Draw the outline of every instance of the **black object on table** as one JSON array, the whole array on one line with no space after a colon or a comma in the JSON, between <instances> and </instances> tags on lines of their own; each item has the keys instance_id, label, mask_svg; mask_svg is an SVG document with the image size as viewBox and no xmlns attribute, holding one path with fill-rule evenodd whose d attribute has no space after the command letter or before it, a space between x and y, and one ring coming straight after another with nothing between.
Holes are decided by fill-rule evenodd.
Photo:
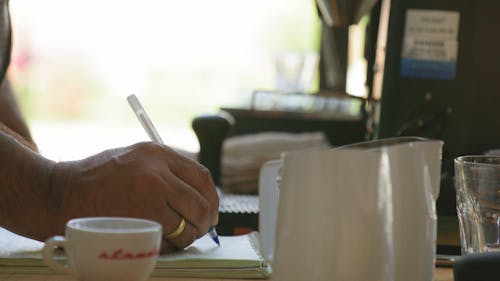
<instances>
[{"instance_id":1,"label":"black object on table","mask_svg":"<svg viewBox=\"0 0 500 281\"><path fill-rule=\"evenodd\" d=\"M468 254L457 258L453 264L454 277L455 281L500 281L500 252L491 252L489 253Z\"/></svg>"}]
</instances>

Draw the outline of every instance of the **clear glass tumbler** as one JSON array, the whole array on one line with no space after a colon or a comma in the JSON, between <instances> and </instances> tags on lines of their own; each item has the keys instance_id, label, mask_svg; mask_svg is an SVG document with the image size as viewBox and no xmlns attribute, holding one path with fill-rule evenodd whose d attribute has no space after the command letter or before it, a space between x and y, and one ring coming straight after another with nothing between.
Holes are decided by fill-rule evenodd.
<instances>
[{"instance_id":1,"label":"clear glass tumbler","mask_svg":"<svg viewBox=\"0 0 500 281\"><path fill-rule=\"evenodd\" d=\"M462 255L471 253L500 251L500 156L471 156L461 156L456 158L454 162L455 166L455 182L457 206L457 214L459 222Z\"/></svg>"}]
</instances>

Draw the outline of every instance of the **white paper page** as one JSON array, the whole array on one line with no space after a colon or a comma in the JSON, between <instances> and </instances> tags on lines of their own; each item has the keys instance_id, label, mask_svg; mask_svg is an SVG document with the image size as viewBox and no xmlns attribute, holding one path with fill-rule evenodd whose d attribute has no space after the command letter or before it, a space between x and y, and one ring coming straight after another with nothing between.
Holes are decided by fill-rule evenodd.
<instances>
[{"instance_id":1,"label":"white paper page","mask_svg":"<svg viewBox=\"0 0 500 281\"><path fill-rule=\"evenodd\" d=\"M217 246L211 238L207 235L199 239L182 251L180 252L160 256L160 261L187 260L191 259L200 260L204 259L219 260L248 260L261 261L262 258L250 240L256 234L248 234L250 235L230 236L219 236L221 247Z\"/></svg>"}]
</instances>

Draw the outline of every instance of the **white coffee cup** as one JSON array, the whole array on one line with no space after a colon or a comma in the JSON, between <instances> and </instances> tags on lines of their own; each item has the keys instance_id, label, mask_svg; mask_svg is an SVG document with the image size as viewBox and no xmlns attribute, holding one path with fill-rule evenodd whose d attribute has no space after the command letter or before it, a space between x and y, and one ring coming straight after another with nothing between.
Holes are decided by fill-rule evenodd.
<instances>
[{"instance_id":1,"label":"white coffee cup","mask_svg":"<svg viewBox=\"0 0 500 281\"><path fill-rule=\"evenodd\" d=\"M161 238L161 225L153 221L141 219L113 217L90 217L69 220L66 225L66 236L55 236L47 240L43 249L43 257L48 266L57 271L71 274L81 281L144 281L148 279L154 268L160 248ZM64 265L54 257L54 250L58 247L64 248L68 262Z\"/></svg>"}]
</instances>

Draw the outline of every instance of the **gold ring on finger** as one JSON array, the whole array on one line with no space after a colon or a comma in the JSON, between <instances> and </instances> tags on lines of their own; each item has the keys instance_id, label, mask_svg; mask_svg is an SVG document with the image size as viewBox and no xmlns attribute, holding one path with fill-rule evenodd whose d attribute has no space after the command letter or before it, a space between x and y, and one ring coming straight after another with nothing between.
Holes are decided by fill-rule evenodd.
<instances>
[{"instance_id":1,"label":"gold ring on finger","mask_svg":"<svg viewBox=\"0 0 500 281\"><path fill-rule=\"evenodd\" d=\"M174 239L178 237L182 234L185 229L186 225L185 219L182 217L181 216L181 220L176 230L166 236L167 239L170 240Z\"/></svg>"}]
</instances>

